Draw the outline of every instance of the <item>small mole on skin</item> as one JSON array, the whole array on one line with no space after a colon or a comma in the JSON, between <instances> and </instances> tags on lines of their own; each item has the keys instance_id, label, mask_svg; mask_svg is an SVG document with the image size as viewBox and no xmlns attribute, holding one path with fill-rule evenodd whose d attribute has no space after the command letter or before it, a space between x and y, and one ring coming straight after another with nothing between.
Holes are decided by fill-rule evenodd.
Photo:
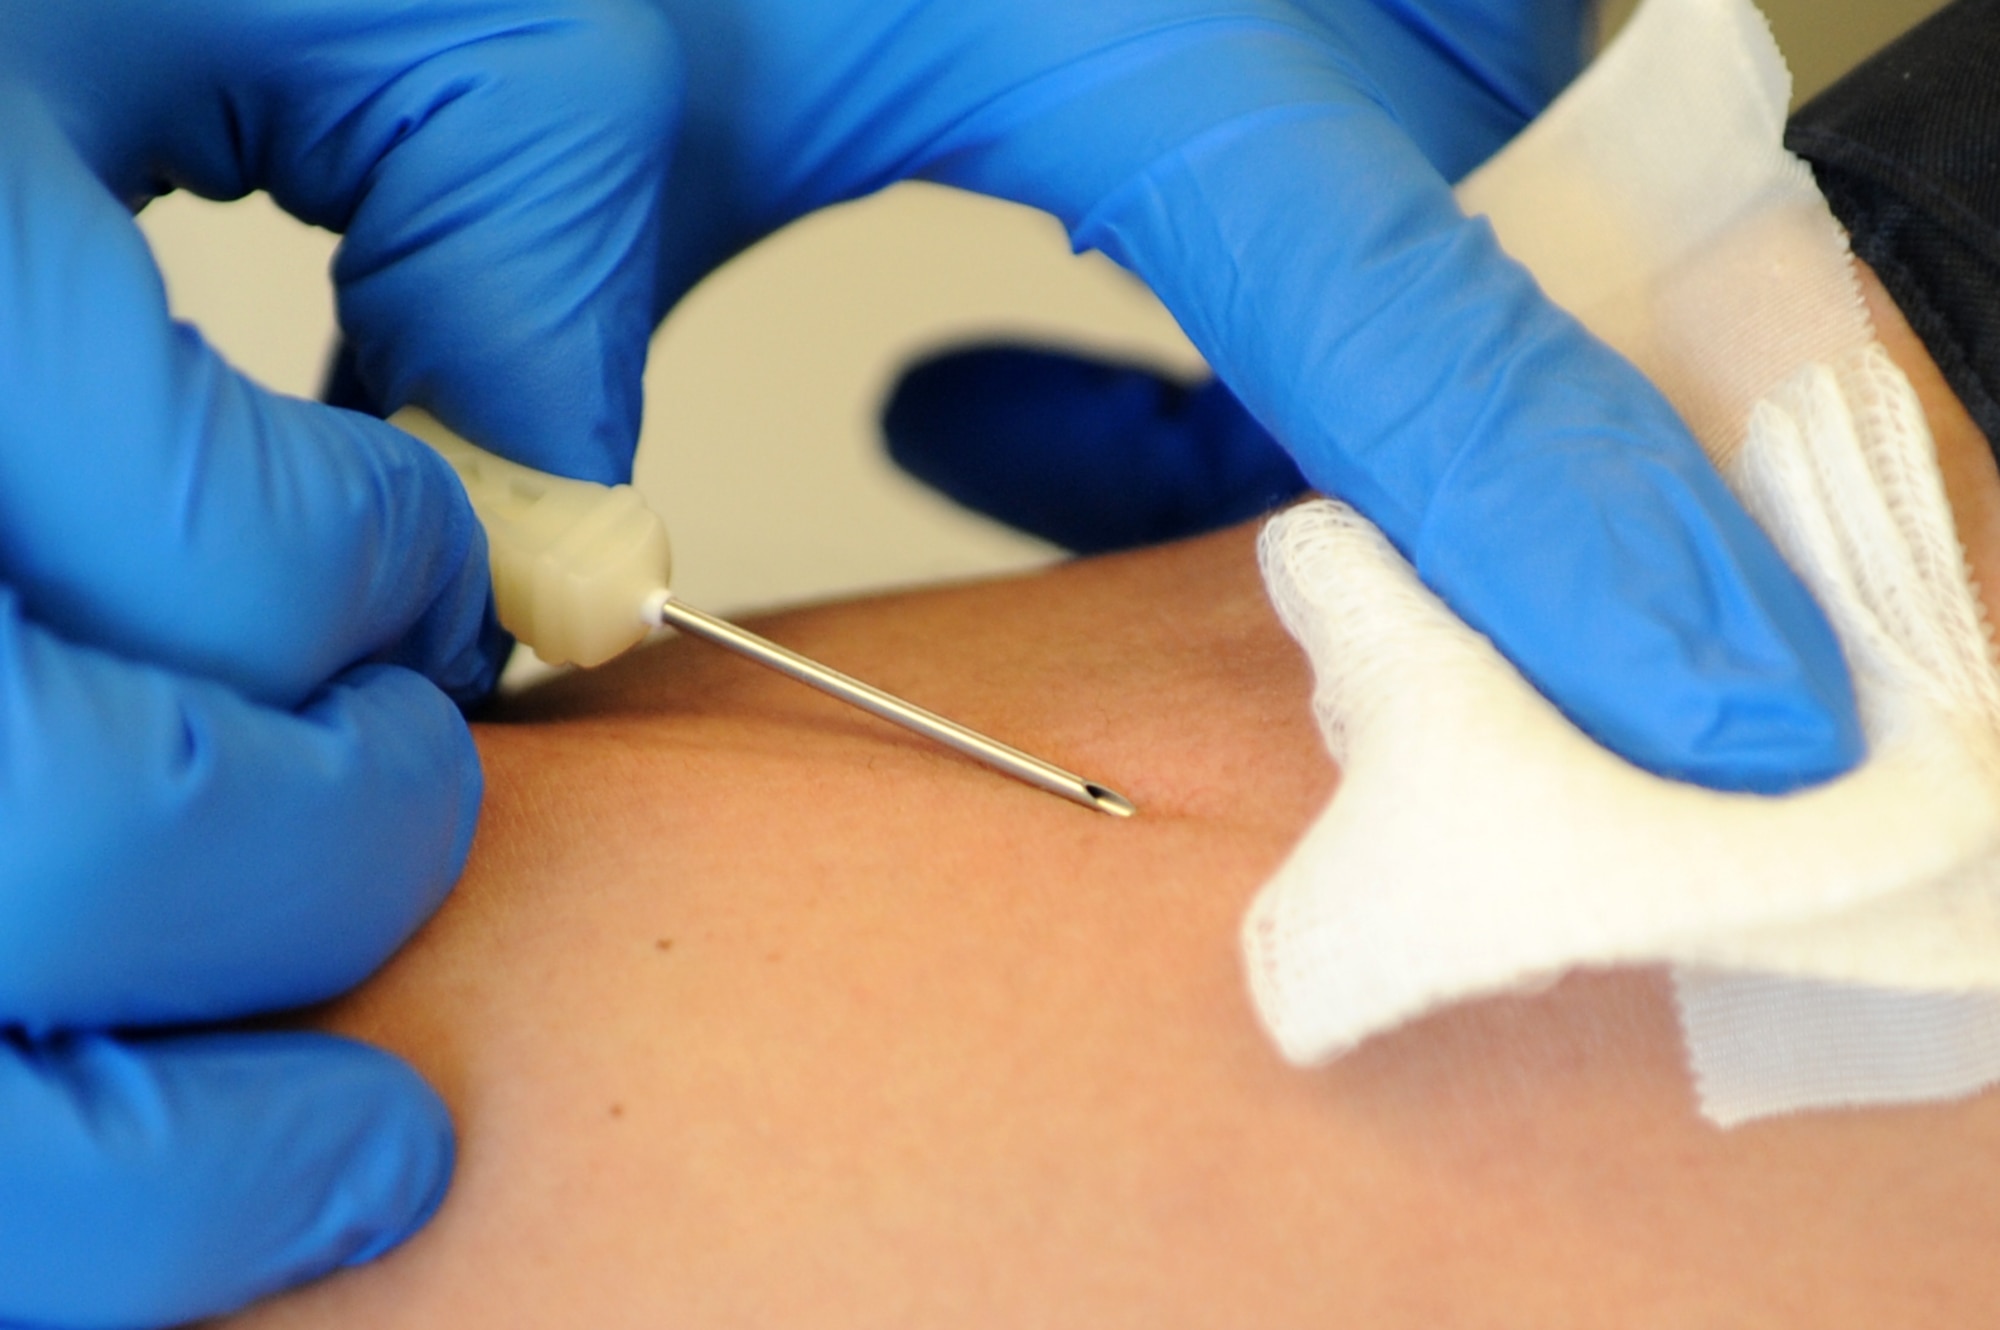
<instances>
[{"instance_id":1,"label":"small mole on skin","mask_svg":"<svg viewBox=\"0 0 2000 1330\"><path fill-rule=\"evenodd\" d=\"M623 1104L615 1103L610 1106L609 1113L612 1118L618 1119L623 1117L625 1112Z\"/></svg>"},{"instance_id":2,"label":"small mole on skin","mask_svg":"<svg viewBox=\"0 0 2000 1330\"><path fill-rule=\"evenodd\" d=\"M655 949L661 952L665 952L670 950L674 944L672 939L658 939L655 943Z\"/></svg>"}]
</instances>

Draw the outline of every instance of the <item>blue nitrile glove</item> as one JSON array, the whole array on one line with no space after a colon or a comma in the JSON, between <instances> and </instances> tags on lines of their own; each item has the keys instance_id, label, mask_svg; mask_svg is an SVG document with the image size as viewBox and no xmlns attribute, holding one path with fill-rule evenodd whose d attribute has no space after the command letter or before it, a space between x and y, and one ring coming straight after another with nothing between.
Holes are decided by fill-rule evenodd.
<instances>
[{"instance_id":1,"label":"blue nitrile glove","mask_svg":"<svg viewBox=\"0 0 2000 1330\"><path fill-rule=\"evenodd\" d=\"M1309 488L1293 460L1217 379L1186 384L1148 370L1032 346L973 346L937 355L906 370L882 412L882 429L890 455L902 469L966 507L1079 553L1102 553L1180 539L1268 513Z\"/></svg>"},{"instance_id":2,"label":"blue nitrile glove","mask_svg":"<svg viewBox=\"0 0 2000 1330\"><path fill-rule=\"evenodd\" d=\"M178 1324L386 1249L429 1216L447 1187L454 1145L443 1105L411 1070L387 1055L331 1037L223 1030L224 1022L329 998L367 976L434 910L464 864L481 790L476 754L454 701L490 688L496 657L482 537L458 482L438 456L379 421L259 391L169 318L161 283L126 205L176 181L220 196L264 186L300 215L345 229L342 302L368 353L423 367L415 390L477 413L519 410L549 428L573 414L602 471L631 450L636 373L653 314L651 282L598 282L599 273L654 265L672 86L669 34L644 0L414 5L405 0L62 1L0 5L0 1326L87 1327Z\"/></svg>"},{"instance_id":3,"label":"blue nitrile glove","mask_svg":"<svg viewBox=\"0 0 2000 1330\"><path fill-rule=\"evenodd\" d=\"M1099 248L1152 284L1252 415L1285 444L1306 478L1362 508L1462 616L1494 637L1536 683L1600 740L1651 769L1727 787L1783 789L1839 773L1862 748L1849 681L1833 635L1805 592L1723 486L1667 403L1631 368L1548 303L1482 224L1464 220L1446 187L1522 125L1577 68L1586 0L652 0L679 38L684 101L673 142L671 212L656 289L662 309L730 255L800 215L906 177L929 177L1038 206L1062 219L1077 246ZM336 386L340 400L387 409L427 395L470 435L536 465L591 474L620 463L567 441L536 414L479 417L426 389L424 348L371 337L343 304L360 355ZM584 379L614 389L600 417L625 423L636 377Z\"/></svg>"},{"instance_id":4,"label":"blue nitrile glove","mask_svg":"<svg viewBox=\"0 0 2000 1330\"><path fill-rule=\"evenodd\" d=\"M1527 274L1500 254L1487 226L1463 219L1446 187L1521 125L1577 67L1585 0L655 0L679 34L687 96L676 144L664 295L673 299L734 251L807 211L916 175L1039 206L1063 220L1077 246L1101 249L1149 282L1256 419L1283 441L1308 480L1365 510L1462 616L1494 637L1530 677L1599 739L1651 769L1725 786L1775 790L1831 776L1857 760L1861 743L1848 679L1833 636L1809 597L1725 489L1667 403L1626 364L1543 299ZM371 369L364 353L361 379L385 407L409 395L402 378Z\"/></svg>"}]
</instances>

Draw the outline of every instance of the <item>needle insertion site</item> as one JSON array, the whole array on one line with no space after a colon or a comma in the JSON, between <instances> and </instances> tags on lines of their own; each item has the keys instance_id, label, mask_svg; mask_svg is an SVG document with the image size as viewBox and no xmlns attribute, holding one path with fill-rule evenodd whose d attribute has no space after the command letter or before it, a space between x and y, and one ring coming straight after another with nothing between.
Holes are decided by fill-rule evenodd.
<instances>
[{"instance_id":1,"label":"needle insertion site","mask_svg":"<svg viewBox=\"0 0 2000 1330\"><path fill-rule=\"evenodd\" d=\"M672 559L664 523L632 486L604 486L546 474L479 449L418 408L405 408L389 422L434 448L456 472L486 532L495 606L502 625L550 664L601 665L641 642L655 626L671 627L716 644L1050 793L1116 817L1129 819L1137 810L1130 800L1108 788L857 680L679 600L669 590Z\"/></svg>"},{"instance_id":2,"label":"needle insertion site","mask_svg":"<svg viewBox=\"0 0 2000 1330\"><path fill-rule=\"evenodd\" d=\"M1130 800L1112 790L819 663L688 604L662 590L648 607L661 624L709 641L890 722L942 744L1038 788L1117 817L1131 817L1137 810Z\"/></svg>"}]
</instances>

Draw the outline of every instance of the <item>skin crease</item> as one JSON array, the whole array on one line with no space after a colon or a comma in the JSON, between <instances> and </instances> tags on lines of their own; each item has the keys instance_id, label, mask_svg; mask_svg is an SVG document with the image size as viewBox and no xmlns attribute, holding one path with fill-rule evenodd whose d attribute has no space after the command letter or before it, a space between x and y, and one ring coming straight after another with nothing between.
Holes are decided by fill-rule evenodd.
<instances>
[{"instance_id":1,"label":"skin crease","mask_svg":"<svg viewBox=\"0 0 2000 1330\"><path fill-rule=\"evenodd\" d=\"M1323 1070L1284 1067L1253 1023L1235 945L1244 906L1337 784L1309 717L1309 674L1264 601L1250 528L1029 577L784 614L759 625L771 636L1122 789L1143 811L1125 824L1031 791L701 645L676 641L535 691L478 733L491 791L470 873L450 905L386 971L319 1022L408 1056L450 1100L464 1136L458 1183L434 1226L389 1258L262 1307L244 1326L1593 1327L1970 1325L2000 1303L2000 1094L1942 1106L1813 1114L1718 1133L1694 1116L1664 976L1648 970L1574 976L1540 994L1464 1005L1381 1038ZM2000 481L1988 450L1870 281L1878 327L1924 396L1983 585L2000 585Z\"/></svg>"}]
</instances>

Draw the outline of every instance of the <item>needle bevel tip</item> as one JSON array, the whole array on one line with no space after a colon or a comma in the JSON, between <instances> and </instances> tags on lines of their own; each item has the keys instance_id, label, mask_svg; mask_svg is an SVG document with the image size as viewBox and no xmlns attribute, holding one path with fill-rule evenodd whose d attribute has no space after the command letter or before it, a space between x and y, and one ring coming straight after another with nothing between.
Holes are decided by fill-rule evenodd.
<instances>
[{"instance_id":1,"label":"needle bevel tip","mask_svg":"<svg viewBox=\"0 0 2000 1330\"><path fill-rule=\"evenodd\" d=\"M1119 818L1131 818L1137 813L1136 807L1129 799L1106 787L1092 783L1086 783L1084 787L1095 807L1104 812Z\"/></svg>"}]
</instances>

